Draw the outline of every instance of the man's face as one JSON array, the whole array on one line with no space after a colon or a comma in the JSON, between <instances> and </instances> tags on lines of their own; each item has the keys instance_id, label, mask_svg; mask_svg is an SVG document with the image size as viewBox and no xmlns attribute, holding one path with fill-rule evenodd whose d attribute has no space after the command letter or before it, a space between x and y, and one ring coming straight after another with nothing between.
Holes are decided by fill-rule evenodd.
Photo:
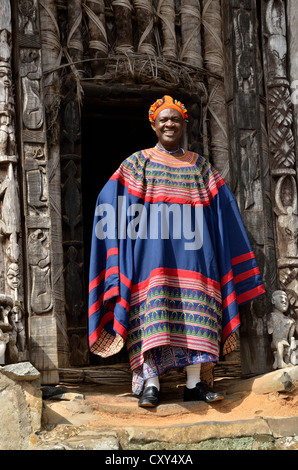
<instances>
[{"instance_id":1,"label":"man's face","mask_svg":"<svg viewBox=\"0 0 298 470\"><path fill-rule=\"evenodd\" d=\"M185 121L183 119L181 115L177 110L169 108L170 109L165 109L160 112L153 123L151 123L152 128L155 132L158 138L159 143L167 150L175 150L179 145L180 140L182 136L185 125Z\"/></svg>"}]
</instances>

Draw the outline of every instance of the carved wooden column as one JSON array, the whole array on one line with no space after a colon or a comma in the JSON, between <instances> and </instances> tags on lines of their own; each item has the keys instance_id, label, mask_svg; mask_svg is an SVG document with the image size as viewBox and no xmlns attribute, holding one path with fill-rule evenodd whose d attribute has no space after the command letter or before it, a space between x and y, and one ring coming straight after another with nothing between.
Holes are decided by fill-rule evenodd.
<instances>
[{"instance_id":1,"label":"carved wooden column","mask_svg":"<svg viewBox=\"0 0 298 470\"><path fill-rule=\"evenodd\" d=\"M24 307L22 252L21 214L20 209L18 175L19 159L17 153L15 131L15 106L13 94L11 61L12 57L12 37L11 8L9 0L3 0L1 4L0 27L0 215L0 334L0 364L13 363L27 359L25 327L26 323L26 317Z\"/></svg>"},{"instance_id":2,"label":"carved wooden column","mask_svg":"<svg viewBox=\"0 0 298 470\"><path fill-rule=\"evenodd\" d=\"M295 141L296 166L296 170L298 174L298 62L297 58L298 42L298 37L297 33L298 29L298 15L297 2L294 0L287 0L286 7L287 29L288 55L289 77L291 88L291 93L292 107L294 119L293 126L293 130Z\"/></svg>"},{"instance_id":3,"label":"carved wooden column","mask_svg":"<svg viewBox=\"0 0 298 470\"><path fill-rule=\"evenodd\" d=\"M287 35L286 2L282 0L268 0L262 2L263 49L265 85L267 97L270 161L270 165L272 180L273 206L274 206L277 249L277 257L280 288L286 291L289 298L292 314L298 315L298 226L297 171L296 146L294 136L294 128L297 132L297 109L293 110L293 104L291 98L291 86L288 76L288 50ZM298 41L293 36L293 32L291 28L291 71L292 79L296 79L293 72L297 67L297 50L293 53L293 41ZM290 17L293 12L289 9L289 23L293 25L295 19ZM289 7L293 7L293 3L289 2Z\"/></svg>"},{"instance_id":4,"label":"carved wooden column","mask_svg":"<svg viewBox=\"0 0 298 470\"><path fill-rule=\"evenodd\" d=\"M22 172L22 194L24 221L23 235L24 239L24 261L25 267L24 278L26 290L26 307L28 312L29 342L30 359L34 366L40 371L42 383L55 383L59 382L58 366L57 319L56 314L54 280L55 271L53 267L53 231L51 215L49 184L48 152L45 119L42 60L41 35L39 19L39 2L35 0L28 1L20 0L15 0L12 4L13 9L14 29L17 33L14 39L14 57L16 77L15 83L16 87L18 141Z\"/></svg>"},{"instance_id":5,"label":"carved wooden column","mask_svg":"<svg viewBox=\"0 0 298 470\"><path fill-rule=\"evenodd\" d=\"M82 175L81 120L81 104L78 91L80 86L76 72L72 67L66 69L62 79L61 124L60 145L61 167L62 210L63 232L63 247L66 312L67 322L67 332L69 340L69 360L71 366L87 365L89 358L87 319L87 313L84 274L84 243L81 181ZM80 27L77 20L81 17L80 6L82 2L75 0L72 5L77 7L75 16L69 5L67 15L68 31L76 31L76 41L79 41ZM78 49L71 58L81 57ZM68 36L67 44L63 44L64 48L71 43ZM74 53L70 49L70 55Z\"/></svg>"},{"instance_id":6,"label":"carved wooden column","mask_svg":"<svg viewBox=\"0 0 298 470\"><path fill-rule=\"evenodd\" d=\"M276 270L274 237L272 223L272 213L270 195L270 177L268 171L267 136L265 132L262 91L259 80L260 72L256 4L255 0L224 0L222 4L224 21L225 67L226 98L228 106L229 131L232 163L231 188L237 197L240 209L252 246L257 258L268 294L244 306L240 310L241 322L240 339L242 366L242 372L245 376L263 373L272 369L272 358L269 337L267 332L266 315L270 307L270 294L276 287Z\"/></svg>"},{"instance_id":7,"label":"carved wooden column","mask_svg":"<svg viewBox=\"0 0 298 470\"><path fill-rule=\"evenodd\" d=\"M61 168L63 231L64 265L65 293L68 337L69 337L70 365L75 366L87 364L89 359L88 346L87 321L83 264L84 262L84 248L81 179L81 121L80 110L76 90L76 82L72 75L66 75L63 81L63 99L61 105L61 115L62 119L61 126Z\"/></svg>"},{"instance_id":8,"label":"carved wooden column","mask_svg":"<svg viewBox=\"0 0 298 470\"><path fill-rule=\"evenodd\" d=\"M53 283L55 302L55 315L57 320L58 348L58 357L59 367L67 367L69 363L67 328L65 310L65 290L63 272L62 220L61 197L60 140L60 112L61 90L59 67L62 57L62 50L58 19L57 8L55 0L39 0L40 10L40 16L44 86L44 101L46 120L48 157L48 168L49 190L51 210L52 240L53 245L52 254L52 263Z\"/></svg>"}]
</instances>

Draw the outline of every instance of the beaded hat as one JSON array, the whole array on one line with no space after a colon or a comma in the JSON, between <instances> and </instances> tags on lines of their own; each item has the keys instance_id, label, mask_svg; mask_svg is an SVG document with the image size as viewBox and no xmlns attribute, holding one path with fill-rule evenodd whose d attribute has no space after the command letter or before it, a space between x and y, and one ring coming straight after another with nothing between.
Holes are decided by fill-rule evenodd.
<instances>
[{"instance_id":1,"label":"beaded hat","mask_svg":"<svg viewBox=\"0 0 298 470\"><path fill-rule=\"evenodd\" d=\"M163 98L159 99L154 103L151 106L149 110L149 120L150 122L154 122L157 116L162 110L170 108L175 109L180 112L181 115L186 122L188 121L188 117L187 110L184 104L179 101L172 98L171 96L165 95Z\"/></svg>"}]
</instances>

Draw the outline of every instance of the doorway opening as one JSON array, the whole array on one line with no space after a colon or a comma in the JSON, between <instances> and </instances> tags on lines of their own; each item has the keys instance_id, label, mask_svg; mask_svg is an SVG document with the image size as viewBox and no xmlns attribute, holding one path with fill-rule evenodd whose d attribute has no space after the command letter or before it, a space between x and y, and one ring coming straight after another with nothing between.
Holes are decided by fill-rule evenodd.
<instances>
[{"instance_id":1,"label":"doorway opening","mask_svg":"<svg viewBox=\"0 0 298 470\"><path fill-rule=\"evenodd\" d=\"M156 142L156 138L148 120L148 111L150 104L126 102L106 103L93 100L87 100L82 109L82 194L84 237L84 273L85 285L88 286L89 280L89 269L91 242L95 204L99 193L108 180L126 158L136 151L154 146ZM90 353L90 365L109 365L128 361L125 347L119 354L103 360L98 356Z\"/></svg>"}]
</instances>

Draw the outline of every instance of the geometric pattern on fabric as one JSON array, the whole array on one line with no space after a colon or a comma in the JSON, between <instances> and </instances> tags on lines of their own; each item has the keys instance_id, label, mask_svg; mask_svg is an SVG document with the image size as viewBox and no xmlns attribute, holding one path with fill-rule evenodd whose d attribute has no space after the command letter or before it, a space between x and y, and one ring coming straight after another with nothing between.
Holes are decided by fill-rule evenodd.
<instances>
[{"instance_id":1,"label":"geometric pattern on fabric","mask_svg":"<svg viewBox=\"0 0 298 470\"><path fill-rule=\"evenodd\" d=\"M90 349L92 353L96 354L100 354L101 357L105 358L116 354L121 351L125 343L124 338L117 334L115 335L109 333L103 329L100 334L98 338L92 345Z\"/></svg>"},{"instance_id":2,"label":"geometric pattern on fabric","mask_svg":"<svg viewBox=\"0 0 298 470\"><path fill-rule=\"evenodd\" d=\"M219 173L213 170L208 160L192 152L187 151L184 156L176 160L154 149L148 149L135 153L130 158L126 159L111 179L118 179L122 184L128 188L128 192L136 196L141 198L146 202L157 202L161 201L165 202L189 204L195 206L207 206L217 193L220 186L226 183ZM144 177L146 181L146 185L144 187ZM198 166L200 170L198 173Z\"/></svg>"},{"instance_id":3,"label":"geometric pattern on fabric","mask_svg":"<svg viewBox=\"0 0 298 470\"><path fill-rule=\"evenodd\" d=\"M150 280L138 284L132 289L127 346L129 356L132 369L140 366L143 361L143 354L150 349L164 345L168 345L206 352L212 354L218 359L221 336L221 317L222 319L220 285L194 272L184 270L158 269L151 275Z\"/></svg>"},{"instance_id":4,"label":"geometric pattern on fabric","mask_svg":"<svg viewBox=\"0 0 298 470\"><path fill-rule=\"evenodd\" d=\"M139 367L143 362L146 351L164 344L174 347L189 348L219 357L219 348L225 352L230 337L240 325L239 306L264 294L265 290L257 263L243 224L236 200L220 175L205 158L187 150L182 158L166 156L155 148L134 153L123 162L99 194L95 214L90 261L89 310L89 342L91 351L104 357L117 353L127 343L132 369ZM150 208L162 205L168 208L174 206L181 211L190 209L193 216L199 205L202 209L203 242L201 248L186 250L184 240L175 236L177 225L170 227L168 239L148 239L138 236L133 240L118 233L118 224L115 223L115 237L98 237L98 226L107 214L97 208L112 208L117 220L123 209L119 202L125 199L130 206L134 204L144 209L150 223ZM125 213L127 225L132 220Z\"/></svg>"},{"instance_id":5,"label":"geometric pattern on fabric","mask_svg":"<svg viewBox=\"0 0 298 470\"><path fill-rule=\"evenodd\" d=\"M169 370L175 368L184 368L190 365L197 364L201 364L201 380L208 384L209 386L213 387L213 368L215 367L216 357L212 355L199 351L195 351L187 348L164 346L166 345L149 350L145 354L145 361L143 365L133 371L132 391L138 396L141 392L145 381L150 378L163 375Z\"/></svg>"}]
</instances>

